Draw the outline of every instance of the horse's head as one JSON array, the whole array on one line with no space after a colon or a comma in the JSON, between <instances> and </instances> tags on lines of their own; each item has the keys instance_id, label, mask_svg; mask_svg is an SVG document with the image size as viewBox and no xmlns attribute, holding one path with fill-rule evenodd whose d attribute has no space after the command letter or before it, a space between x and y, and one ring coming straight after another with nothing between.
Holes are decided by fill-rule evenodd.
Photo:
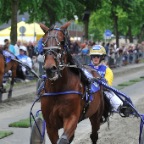
<instances>
[{"instance_id":1,"label":"horse's head","mask_svg":"<svg viewBox=\"0 0 144 144\"><path fill-rule=\"evenodd\" d=\"M42 24L40 24L40 26L44 32L45 33L42 40L44 53L45 58L44 59L44 68L49 79L52 80L57 80L60 75L60 71L63 67L63 64L66 64L66 57L68 41L69 36L68 38L67 28L70 24L70 22L68 22L59 28L53 26L50 28L49 28Z\"/></svg>"}]
</instances>

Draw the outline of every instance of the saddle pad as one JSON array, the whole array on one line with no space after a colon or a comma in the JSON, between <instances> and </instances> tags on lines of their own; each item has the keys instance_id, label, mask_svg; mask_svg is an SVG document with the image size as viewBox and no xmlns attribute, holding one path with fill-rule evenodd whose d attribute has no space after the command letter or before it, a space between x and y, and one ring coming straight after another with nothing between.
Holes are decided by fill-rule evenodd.
<instances>
[{"instance_id":1,"label":"saddle pad","mask_svg":"<svg viewBox=\"0 0 144 144\"><path fill-rule=\"evenodd\" d=\"M100 87L98 83L97 82L93 82L92 84L91 82L90 91L90 95L89 97L87 92L86 96L86 100L90 99L88 100L92 101L93 99L93 98L92 94L98 91L99 89L100 91ZM87 78L88 79L92 79L93 77L93 75L86 69L82 69L84 73Z\"/></svg>"}]
</instances>

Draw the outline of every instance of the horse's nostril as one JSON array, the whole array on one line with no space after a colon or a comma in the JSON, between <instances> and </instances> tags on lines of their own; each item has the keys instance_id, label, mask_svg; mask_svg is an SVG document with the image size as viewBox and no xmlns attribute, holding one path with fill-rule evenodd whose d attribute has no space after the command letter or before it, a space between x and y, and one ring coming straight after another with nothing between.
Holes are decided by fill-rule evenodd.
<instances>
[{"instance_id":1,"label":"horse's nostril","mask_svg":"<svg viewBox=\"0 0 144 144\"><path fill-rule=\"evenodd\" d=\"M52 66L52 70L56 70L57 69L56 66Z\"/></svg>"},{"instance_id":2,"label":"horse's nostril","mask_svg":"<svg viewBox=\"0 0 144 144\"><path fill-rule=\"evenodd\" d=\"M57 66L51 66L53 67L45 68L45 70L49 73L54 72L57 68L55 67Z\"/></svg>"}]
</instances>

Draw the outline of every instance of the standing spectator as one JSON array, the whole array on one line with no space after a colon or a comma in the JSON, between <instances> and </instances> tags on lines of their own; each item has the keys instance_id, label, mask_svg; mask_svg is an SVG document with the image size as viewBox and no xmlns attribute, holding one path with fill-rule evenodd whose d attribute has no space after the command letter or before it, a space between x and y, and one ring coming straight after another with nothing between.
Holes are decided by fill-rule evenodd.
<instances>
[{"instance_id":1,"label":"standing spectator","mask_svg":"<svg viewBox=\"0 0 144 144\"><path fill-rule=\"evenodd\" d=\"M107 56L109 52L109 47L110 43L107 43L105 47L104 47L106 51Z\"/></svg>"},{"instance_id":2,"label":"standing spectator","mask_svg":"<svg viewBox=\"0 0 144 144\"><path fill-rule=\"evenodd\" d=\"M37 59L39 66L39 75L43 75L44 73L43 64L44 66L44 59L43 55L39 54L37 58Z\"/></svg>"},{"instance_id":3,"label":"standing spectator","mask_svg":"<svg viewBox=\"0 0 144 144\"><path fill-rule=\"evenodd\" d=\"M108 54L109 56L109 47L110 43L107 43L106 46L104 46L106 53L105 61L107 65L108 64L109 58Z\"/></svg>"},{"instance_id":4,"label":"standing spectator","mask_svg":"<svg viewBox=\"0 0 144 144\"><path fill-rule=\"evenodd\" d=\"M81 44L81 49L82 47L81 54L83 60L83 64L89 64L90 62L89 55L88 57L89 52L89 48L87 44L86 43L82 43L84 44Z\"/></svg>"},{"instance_id":5,"label":"standing spectator","mask_svg":"<svg viewBox=\"0 0 144 144\"><path fill-rule=\"evenodd\" d=\"M34 53L34 47L32 42L30 41L27 47L28 53L30 58L32 58L35 54L34 55L35 51Z\"/></svg>"},{"instance_id":6,"label":"standing spectator","mask_svg":"<svg viewBox=\"0 0 144 144\"><path fill-rule=\"evenodd\" d=\"M42 37L37 43L37 45L35 47L36 50L39 55L38 55L37 59L39 66L39 75L43 75L44 73L43 65L44 63L43 51L42 42Z\"/></svg>"},{"instance_id":7,"label":"standing spectator","mask_svg":"<svg viewBox=\"0 0 144 144\"><path fill-rule=\"evenodd\" d=\"M78 54L80 52L80 48L77 41L73 43L73 47L72 52L74 54Z\"/></svg>"},{"instance_id":8,"label":"standing spectator","mask_svg":"<svg viewBox=\"0 0 144 144\"><path fill-rule=\"evenodd\" d=\"M15 54L16 56L19 55L19 49L21 45L21 41L19 40L18 40L14 47L15 49Z\"/></svg>"},{"instance_id":9,"label":"standing spectator","mask_svg":"<svg viewBox=\"0 0 144 144\"><path fill-rule=\"evenodd\" d=\"M9 48L9 51L15 55L15 50L14 45L10 44L10 41L7 39L4 40L5 46L6 44Z\"/></svg>"}]
</instances>

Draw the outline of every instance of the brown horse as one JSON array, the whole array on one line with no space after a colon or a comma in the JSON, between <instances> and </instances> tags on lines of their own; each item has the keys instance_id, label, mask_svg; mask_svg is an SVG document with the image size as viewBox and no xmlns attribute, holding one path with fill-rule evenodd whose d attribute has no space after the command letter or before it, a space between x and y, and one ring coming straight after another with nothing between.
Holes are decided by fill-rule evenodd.
<instances>
[{"instance_id":1,"label":"brown horse","mask_svg":"<svg viewBox=\"0 0 144 144\"><path fill-rule=\"evenodd\" d=\"M3 80L4 74L8 72L10 70L12 71L12 75L10 85L10 87L8 91L8 98L11 98L12 94L12 92L14 84L14 80L17 76L18 77L24 78L22 71L19 70L20 65L19 64L17 61L13 60L9 61L11 62L6 63L5 58L1 49L0 54L0 65L1 63L0 72L0 103L2 100L2 95L5 91L6 93L6 91L3 86Z\"/></svg>"},{"instance_id":2,"label":"brown horse","mask_svg":"<svg viewBox=\"0 0 144 144\"><path fill-rule=\"evenodd\" d=\"M92 132L90 137L93 144L96 144L98 137L98 132L104 112L105 100L104 102L103 92L101 87L97 92L92 95L92 102L86 100L86 96L87 90L86 88L89 84L88 80L83 73L79 66L74 64L72 56L69 53L69 49L68 44L69 40L68 37L67 28L70 24L70 21L59 28L53 27L49 28L42 24L39 25L45 33L42 39L45 58L44 63L44 67L46 71L46 76L44 88L42 92L41 103L41 107L43 116L46 123L47 132L50 140L52 144L68 144L72 141L78 122L86 118L89 118L91 123L92 128ZM59 139L58 130L61 128L65 129L62 135ZM93 72L94 77L100 76L95 72Z\"/></svg>"}]
</instances>

